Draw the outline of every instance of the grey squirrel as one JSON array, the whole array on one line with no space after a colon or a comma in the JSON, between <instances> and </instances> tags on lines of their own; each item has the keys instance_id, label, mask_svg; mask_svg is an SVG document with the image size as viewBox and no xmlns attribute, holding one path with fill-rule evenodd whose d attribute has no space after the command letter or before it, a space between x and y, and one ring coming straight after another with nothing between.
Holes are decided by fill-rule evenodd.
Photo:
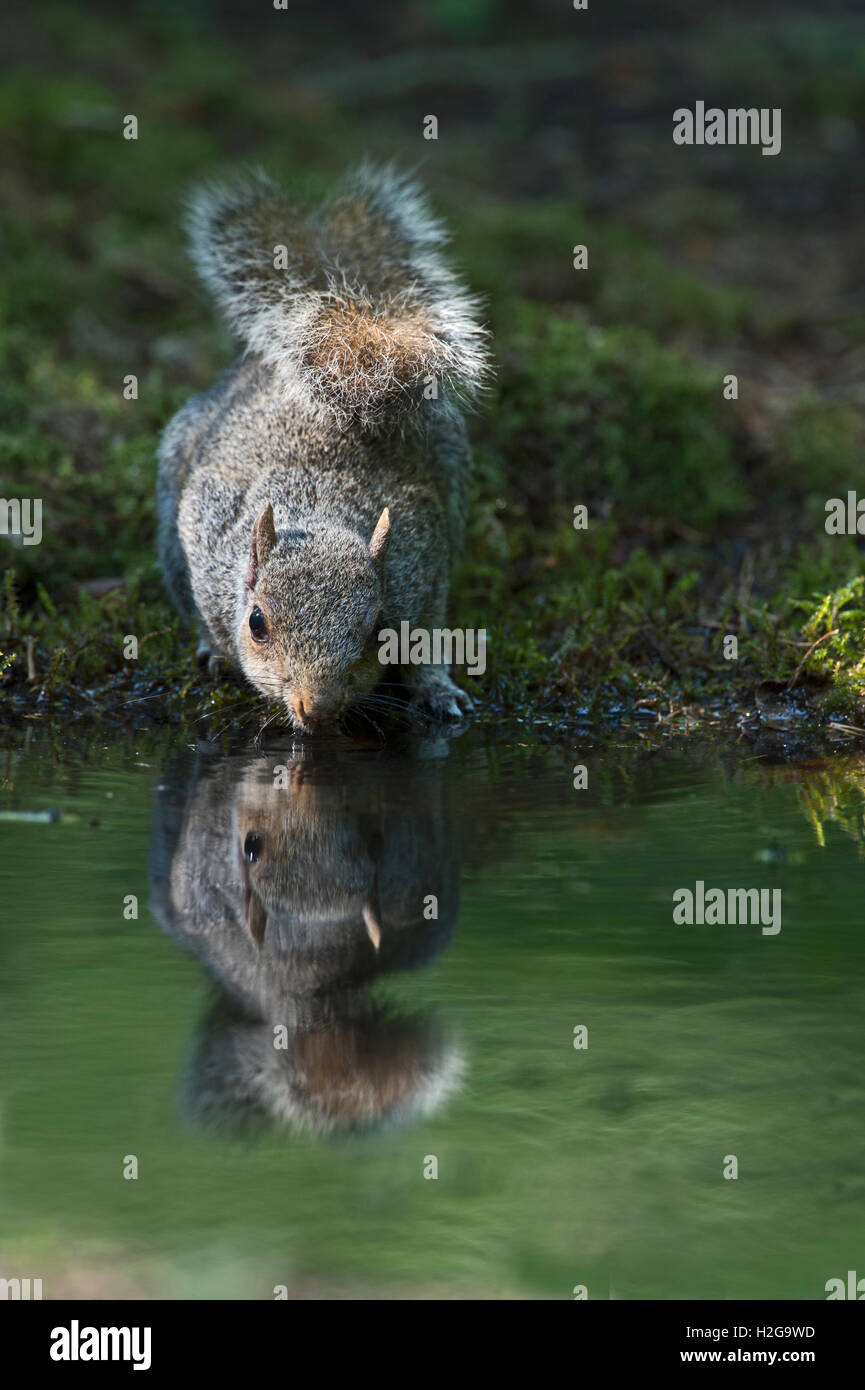
<instances>
[{"instance_id":1,"label":"grey squirrel","mask_svg":"<svg viewBox=\"0 0 865 1390\"><path fill-rule=\"evenodd\" d=\"M374 983L396 972L426 968L446 949L456 925L459 901L459 856L453 788L440 759L333 758L331 749L311 744L297 753L220 756L182 751L156 791L151 859L151 909L164 930L199 959L219 986L217 996L197 1031L182 1087L184 1111L197 1122L240 1132L259 1123L325 1133L366 1129L430 1114L458 1088L464 1069L462 1050L424 1007L403 1011L374 992ZM286 775L283 787L275 784L275 762Z\"/></svg>"},{"instance_id":2,"label":"grey squirrel","mask_svg":"<svg viewBox=\"0 0 865 1390\"><path fill-rule=\"evenodd\" d=\"M398 673L378 662L377 633L406 621L428 629L444 625L451 565L463 541L471 462L462 410L482 388L489 365L484 330L477 322L478 301L467 293L440 254L447 235L412 182L389 168L361 167L311 214L294 208L270 179L258 172L196 194L188 221L193 259L206 285L247 351L208 391L191 399L167 426L160 448L157 499L160 559L180 614L199 623L199 657L215 675L225 666L241 671L262 694L283 703L294 727L308 732L338 723L349 705ZM461 719L472 703L441 664L401 669L412 702L436 719Z\"/></svg>"}]
</instances>

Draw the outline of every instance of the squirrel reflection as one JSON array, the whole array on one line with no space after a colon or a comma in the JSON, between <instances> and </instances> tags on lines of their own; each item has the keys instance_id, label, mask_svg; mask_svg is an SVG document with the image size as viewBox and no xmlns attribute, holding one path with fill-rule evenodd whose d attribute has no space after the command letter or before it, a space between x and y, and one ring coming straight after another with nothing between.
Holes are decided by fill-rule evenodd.
<instances>
[{"instance_id":1,"label":"squirrel reflection","mask_svg":"<svg viewBox=\"0 0 865 1390\"><path fill-rule=\"evenodd\" d=\"M429 1017L394 1012L372 996L369 987L377 977L431 963L449 941L457 914L459 873L445 782L436 763L328 757L323 749L292 760L279 753L199 762L188 775L161 786L157 795L151 877L153 910L164 929L202 960L221 990L198 1030L185 1086L184 1108L197 1121L241 1130L260 1122L323 1132L366 1129L432 1112L460 1082L461 1057Z\"/></svg>"}]
</instances>

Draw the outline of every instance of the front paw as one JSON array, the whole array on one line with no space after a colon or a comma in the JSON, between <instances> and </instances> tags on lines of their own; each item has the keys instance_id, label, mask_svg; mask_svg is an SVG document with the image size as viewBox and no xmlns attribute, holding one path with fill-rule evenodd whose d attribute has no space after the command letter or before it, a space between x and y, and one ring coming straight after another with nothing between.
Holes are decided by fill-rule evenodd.
<instances>
[{"instance_id":1,"label":"front paw","mask_svg":"<svg viewBox=\"0 0 865 1390\"><path fill-rule=\"evenodd\" d=\"M474 703L471 697L448 677L444 676L417 686L412 692L410 703L412 708L421 712L430 719L439 722L459 722L472 712Z\"/></svg>"},{"instance_id":2,"label":"front paw","mask_svg":"<svg viewBox=\"0 0 865 1390\"><path fill-rule=\"evenodd\" d=\"M196 657L198 665L202 668L206 667L207 673L211 680L218 683L224 678L228 664L226 658L219 653L211 649L209 645L201 644L197 650Z\"/></svg>"}]
</instances>

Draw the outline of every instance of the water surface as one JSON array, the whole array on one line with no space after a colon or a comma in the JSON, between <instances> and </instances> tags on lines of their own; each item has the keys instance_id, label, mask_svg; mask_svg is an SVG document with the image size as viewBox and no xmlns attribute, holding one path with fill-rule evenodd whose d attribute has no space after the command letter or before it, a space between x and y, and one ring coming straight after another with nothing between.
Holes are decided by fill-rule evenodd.
<instances>
[{"instance_id":1,"label":"water surface","mask_svg":"<svg viewBox=\"0 0 865 1390\"><path fill-rule=\"evenodd\" d=\"M0 1274L43 1279L44 1296L208 1298L345 1297L571 1298L581 1284L592 1298L823 1298L825 1282L863 1265L863 772L853 761L774 766L736 750L553 749L475 734L405 750L279 744L228 753L172 734L67 741L39 732L4 753L4 811L58 810L57 822L0 820L2 1107L0 1114ZM769 936L758 925L688 926L673 923L673 893L700 880L708 886L781 889L782 930ZM588 788L574 789L572 766L587 765Z\"/></svg>"}]
</instances>

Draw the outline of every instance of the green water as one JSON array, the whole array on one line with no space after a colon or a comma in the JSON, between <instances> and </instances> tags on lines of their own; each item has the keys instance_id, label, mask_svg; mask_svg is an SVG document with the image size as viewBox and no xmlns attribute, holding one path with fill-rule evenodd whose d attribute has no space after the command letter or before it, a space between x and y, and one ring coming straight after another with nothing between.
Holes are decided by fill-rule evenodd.
<instances>
[{"instance_id":1,"label":"green water","mask_svg":"<svg viewBox=\"0 0 865 1390\"><path fill-rule=\"evenodd\" d=\"M57 823L0 821L2 1104L0 1111L0 1275L44 1278L44 1297L272 1298L277 1285L292 1297L568 1298L583 1284L590 1298L825 1298L825 1281L865 1267L863 1232L863 776L845 761L779 767L728 749L582 752L484 740L480 733L407 751L279 746L231 755L148 734L68 745L39 734L4 754L2 810L59 810ZM672 893L699 880L708 886L781 889L782 929L772 936L756 925L676 926ZM589 787L574 790L571 767L586 763ZM581 1024L589 1046L573 1046Z\"/></svg>"}]
</instances>

